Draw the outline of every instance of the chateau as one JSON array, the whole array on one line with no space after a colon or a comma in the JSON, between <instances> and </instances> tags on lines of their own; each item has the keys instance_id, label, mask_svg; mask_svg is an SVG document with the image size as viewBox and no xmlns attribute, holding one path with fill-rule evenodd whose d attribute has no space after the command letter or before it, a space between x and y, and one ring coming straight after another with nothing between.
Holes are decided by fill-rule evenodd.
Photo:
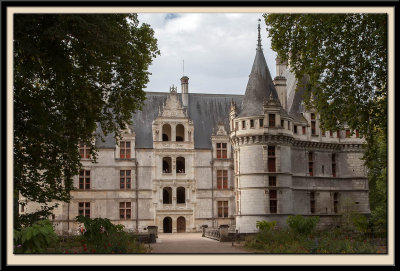
<instances>
[{"instance_id":1,"label":"chateau","mask_svg":"<svg viewBox=\"0 0 400 271\"><path fill-rule=\"evenodd\" d=\"M112 135L105 136L103 140L96 138L96 146L99 151L96 163L89 158L89 149L84 145L80 146L83 168L75 180L71 203L61 203L52 217L57 232L76 234L79 225L73 220L79 215L107 218L131 231L144 232L148 226L158 226L158 232L200 232L203 225L214 228L224 224L229 225L229 229L241 233L251 233L257 231L256 222L261 220L276 221L283 227L288 215L320 216L320 226L331 226L339 215L342 203L351 200L361 213L369 214L368 187L366 169L362 161L364 140L360 138L357 131L323 131L319 126L320 122L318 112L305 110L302 101L303 90L296 91L296 81L286 64L277 59L276 66L277 76L272 80L261 46L260 29L258 25L258 42L255 58L244 95L226 95L189 93L189 77L181 77L181 92L173 85L168 92L146 92L147 97L142 110L133 115L133 124L124 129L121 141L117 143ZM29 202L20 213L32 212L38 205ZM101 133L101 126L97 132Z\"/></svg>"}]
</instances>

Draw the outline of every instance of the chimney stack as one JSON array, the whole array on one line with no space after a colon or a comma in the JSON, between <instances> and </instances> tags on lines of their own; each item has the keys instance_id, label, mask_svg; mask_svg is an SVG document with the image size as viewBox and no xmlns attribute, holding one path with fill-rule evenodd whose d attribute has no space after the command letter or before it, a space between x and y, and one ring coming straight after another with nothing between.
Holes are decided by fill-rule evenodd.
<instances>
[{"instance_id":1,"label":"chimney stack","mask_svg":"<svg viewBox=\"0 0 400 271\"><path fill-rule=\"evenodd\" d=\"M181 80L182 100L182 102L183 106L187 108L188 106L188 82L189 78L187 76L183 76L180 80Z\"/></svg>"}]
</instances>

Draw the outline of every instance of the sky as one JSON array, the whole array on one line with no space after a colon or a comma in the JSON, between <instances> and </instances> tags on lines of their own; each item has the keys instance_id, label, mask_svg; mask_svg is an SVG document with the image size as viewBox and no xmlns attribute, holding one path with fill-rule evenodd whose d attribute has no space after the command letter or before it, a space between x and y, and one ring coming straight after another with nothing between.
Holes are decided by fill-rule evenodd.
<instances>
[{"instance_id":1,"label":"sky","mask_svg":"<svg viewBox=\"0 0 400 271\"><path fill-rule=\"evenodd\" d=\"M274 78L276 73L275 62L276 54L271 47L262 13L138 13L139 22L148 24L155 30L155 37L158 41L158 45L161 55L157 56L149 68L150 78L145 91L160 92L167 92L172 85L177 86L180 93L181 87L180 79L183 75L183 65L185 75L189 77L189 93L235 94L244 95L248 79L255 56L258 33L257 28L259 19L260 19L262 46L264 53L272 78Z\"/></svg>"}]
</instances>

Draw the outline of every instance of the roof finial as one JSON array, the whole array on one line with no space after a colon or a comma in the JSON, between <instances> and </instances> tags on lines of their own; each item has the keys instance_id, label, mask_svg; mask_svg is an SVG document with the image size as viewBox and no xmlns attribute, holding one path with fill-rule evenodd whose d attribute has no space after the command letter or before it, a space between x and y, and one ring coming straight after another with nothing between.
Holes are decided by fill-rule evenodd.
<instances>
[{"instance_id":1,"label":"roof finial","mask_svg":"<svg viewBox=\"0 0 400 271\"><path fill-rule=\"evenodd\" d=\"M260 25L261 19L258 19L259 23L258 24L258 38L257 51L261 51L262 50L261 45L261 40L260 29Z\"/></svg>"}]
</instances>

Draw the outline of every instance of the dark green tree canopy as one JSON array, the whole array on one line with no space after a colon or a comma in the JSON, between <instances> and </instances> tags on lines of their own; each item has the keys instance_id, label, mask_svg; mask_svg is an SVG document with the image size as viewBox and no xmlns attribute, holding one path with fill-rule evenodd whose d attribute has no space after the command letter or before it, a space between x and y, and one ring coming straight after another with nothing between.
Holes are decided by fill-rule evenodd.
<instances>
[{"instance_id":1,"label":"dark green tree canopy","mask_svg":"<svg viewBox=\"0 0 400 271\"><path fill-rule=\"evenodd\" d=\"M321 116L321 120L326 129L342 128L345 122L353 129L359 129L365 135L371 127L367 124L375 118L382 122L386 121L386 111L385 104L387 97L387 14L265 14L264 16L269 34L272 40L272 47L282 59L288 60L292 70L298 79L307 76L308 82L304 99L307 106L315 108Z\"/></svg>"},{"instance_id":2,"label":"dark green tree canopy","mask_svg":"<svg viewBox=\"0 0 400 271\"><path fill-rule=\"evenodd\" d=\"M153 30L146 24L140 24L135 14L15 14L14 20L14 188L30 200L43 203L53 200L67 201L72 187L72 177L77 174L80 167L78 144L83 142L92 147L94 156L95 148L91 141L96 129L98 123L104 133L114 133L118 137L125 124L131 122L132 113L141 108L145 95L143 89L149 81L148 67L159 52Z\"/></svg>"}]
</instances>

